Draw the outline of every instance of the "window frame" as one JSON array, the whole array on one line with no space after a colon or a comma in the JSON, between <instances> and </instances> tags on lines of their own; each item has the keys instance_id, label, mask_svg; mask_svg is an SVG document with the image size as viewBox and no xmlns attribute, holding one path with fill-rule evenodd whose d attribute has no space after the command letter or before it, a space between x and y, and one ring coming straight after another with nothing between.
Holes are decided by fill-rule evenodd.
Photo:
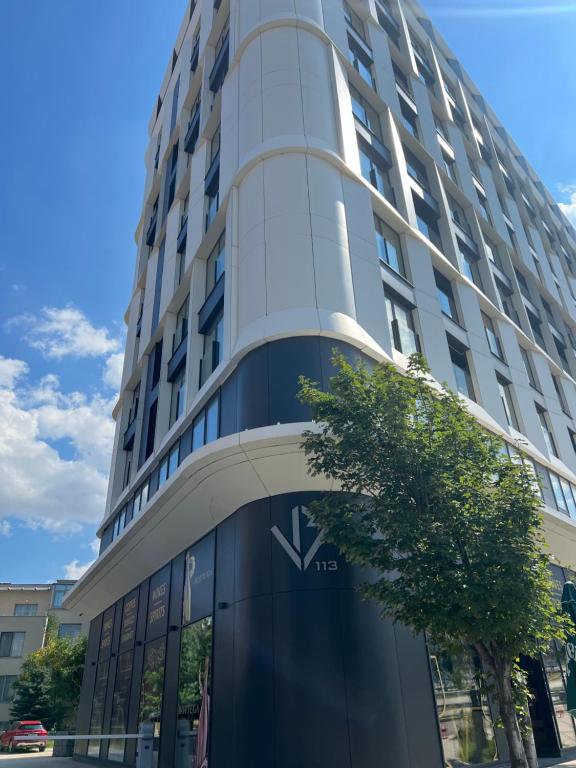
<instances>
[{"instance_id":1,"label":"window frame","mask_svg":"<svg viewBox=\"0 0 576 768\"><path fill-rule=\"evenodd\" d=\"M459 325L459 314L455 296L452 287L452 283L448 278L435 268L434 269L434 275L437 292L438 302L439 300L442 315L447 317ZM451 312L446 312L444 307L445 303L441 300L443 296L446 300L446 304ZM443 283L445 287L441 287Z\"/></svg>"},{"instance_id":2,"label":"window frame","mask_svg":"<svg viewBox=\"0 0 576 768\"><path fill-rule=\"evenodd\" d=\"M385 265L395 273L406 278L406 269L405 260L400 235L374 212L374 223L376 244L379 262ZM394 257L390 258L390 252L394 254Z\"/></svg>"},{"instance_id":3,"label":"window frame","mask_svg":"<svg viewBox=\"0 0 576 768\"><path fill-rule=\"evenodd\" d=\"M469 350L465 348L455 339L447 334L447 340L450 358L456 383L456 391L460 394L475 402L477 402L469 359ZM457 370L463 374L466 385L464 389L459 386L461 380L456 371ZM454 359L456 357L463 359L465 363L465 368Z\"/></svg>"}]
</instances>

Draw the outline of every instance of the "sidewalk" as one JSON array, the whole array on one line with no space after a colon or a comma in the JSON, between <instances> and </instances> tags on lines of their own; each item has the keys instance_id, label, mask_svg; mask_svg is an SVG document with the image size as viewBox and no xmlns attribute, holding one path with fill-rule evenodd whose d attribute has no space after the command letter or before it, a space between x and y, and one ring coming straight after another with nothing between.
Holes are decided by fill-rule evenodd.
<instances>
[{"instance_id":1,"label":"sidewalk","mask_svg":"<svg viewBox=\"0 0 576 768\"><path fill-rule=\"evenodd\" d=\"M86 764L78 762L70 758L53 758L51 754L51 750L47 750L46 753L41 754L33 752L16 752L11 754L0 752L0 768L86 768Z\"/></svg>"},{"instance_id":2,"label":"sidewalk","mask_svg":"<svg viewBox=\"0 0 576 768\"><path fill-rule=\"evenodd\" d=\"M26 752L10 754L0 753L0 768L86 768L86 763L77 761L70 758L53 758L48 749L45 754L31 753ZM541 761L541 768L576 768L576 757L566 762L554 763L549 760Z\"/></svg>"},{"instance_id":3,"label":"sidewalk","mask_svg":"<svg viewBox=\"0 0 576 768\"><path fill-rule=\"evenodd\" d=\"M551 763L547 761L542 763L541 762L542 768L576 768L576 759L572 759L567 762L555 763Z\"/></svg>"}]
</instances>

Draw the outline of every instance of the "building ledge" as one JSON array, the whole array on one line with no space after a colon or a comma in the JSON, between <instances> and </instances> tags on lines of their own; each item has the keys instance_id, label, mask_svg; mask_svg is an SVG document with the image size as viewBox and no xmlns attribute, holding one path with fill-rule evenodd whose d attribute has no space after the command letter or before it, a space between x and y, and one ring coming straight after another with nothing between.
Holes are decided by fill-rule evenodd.
<instances>
[{"instance_id":1,"label":"building ledge","mask_svg":"<svg viewBox=\"0 0 576 768\"><path fill-rule=\"evenodd\" d=\"M92 565L66 597L65 606L68 610L82 610L83 619L92 619L133 587L216 526L243 505L267 496L296 491L317 490L333 490L333 483L322 478L312 478L307 474L305 457L301 448L302 430L315 428L311 422L276 425L250 430L219 439L192 453L132 522Z\"/></svg>"}]
</instances>

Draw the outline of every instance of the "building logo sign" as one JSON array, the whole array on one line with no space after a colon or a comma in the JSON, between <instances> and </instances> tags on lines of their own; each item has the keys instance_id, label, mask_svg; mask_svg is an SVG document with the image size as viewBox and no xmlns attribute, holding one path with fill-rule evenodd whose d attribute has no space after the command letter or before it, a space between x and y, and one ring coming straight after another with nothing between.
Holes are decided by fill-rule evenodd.
<instances>
[{"instance_id":1,"label":"building logo sign","mask_svg":"<svg viewBox=\"0 0 576 768\"><path fill-rule=\"evenodd\" d=\"M310 565L314 562L318 571L334 571L339 569L336 561L329 561L323 562L313 560L324 542L322 531L318 532L311 544L306 549L303 540L303 535L306 529L317 530L311 518L308 508L302 505L298 505L292 509L291 514L292 527L291 542L277 526L272 527L271 532L299 571L303 572L307 571Z\"/></svg>"}]
</instances>

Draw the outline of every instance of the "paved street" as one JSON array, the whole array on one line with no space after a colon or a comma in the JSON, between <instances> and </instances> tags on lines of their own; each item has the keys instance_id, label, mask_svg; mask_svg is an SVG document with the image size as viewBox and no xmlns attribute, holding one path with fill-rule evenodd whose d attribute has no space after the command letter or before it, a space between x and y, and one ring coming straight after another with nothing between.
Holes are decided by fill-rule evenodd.
<instances>
[{"instance_id":1,"label":"paved street","mask_svg":"<svg viewBox=\"0 0 576 768\"><path fill-rule=\"evenodd\" d=\"M45 754L22 752L18 752L14 754L9 754L0 752L0 768L86 768L86 763L79 762L68 758L53 758L51 754L51 750L47 750ZM576 768L576 758L567 762L553 763L546 761L542 762L542 768Z\"/></svg>"},{"instance_id":2,"label":"paved street","mask_svg":"<svg viewBox=\"0 0 576 768\"><path fill-rule=\"evenodd\" d=\"M1 768L82 768L86 768L86 764L79 763L69 758L52 758L52 750L48 750L42 754L35 752L17 752L12 754L0 753L0 762Z\"/></svg>"},{"instance_id":3,"label":"paved street","mask_svg":"<svg viewBox=\"0 0 576 768\"><path fill-rule=\"evenodd\" d=\"M52 750L48 749L45 753L41 754L36 752L18 752L11 754L0 752L0 764L1 768L86 768L86 764L78 762L69 758L56 758L52 757Z\"/></svg>"},{"instance_id":4,"label":"paved street","mask_svg":"<svg viewBox=\"0 0 576 768\"><path fill-rule=\"evenodd\" d=\"M52 749L48 749L45 753L41 754L36 752L18 752L11 754L0 752L0 764L2 768L80 768L80 766L86 767L86 765L76 762L69 758L52 758Z\"/></svg>"}]
</instances>

